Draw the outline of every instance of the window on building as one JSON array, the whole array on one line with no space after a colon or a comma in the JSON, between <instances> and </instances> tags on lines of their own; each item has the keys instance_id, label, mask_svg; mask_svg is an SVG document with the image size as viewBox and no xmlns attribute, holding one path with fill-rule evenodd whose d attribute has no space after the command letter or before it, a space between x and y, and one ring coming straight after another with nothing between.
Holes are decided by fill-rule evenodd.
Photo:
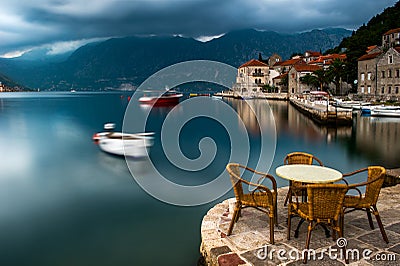
<instances>
[{"instance_id":1,"label":"window on building","mask_svg":"<svg viewBox=\"0 0 400 266\"><path fill-rule=\"evenodd\" d=\"M361 81L364 81L365 77L365 74L363 73L361 73Z\"/></svg>"},{"instance_id":2,"label":"window on building","mask_svg":"<svg viewBox=\"0 0 400 266\"><path fill-rule=\"evenodd\" d=\"M391 94L391 87L389 85L388 90L388 94Z\"/></svg>"},{"instance_id":3,"label":"window on building","mask_svg":"<svg viewBox=\"0 0 400 266\"><path fill-rule=\"evenodd\" d=\"M361 93L364 93L365 91L365 90L364 86L361 86Z\"/></svg>"},{"instance_id":4,"label":"window on building","mask_svg":"<svg viewBox=\"0 0 400 266\"><path fill-rule=\"evenodd\" d=\"M396 69L396 78L399 78L400 76L400 70L398 69Z\"/></svg>"},{"instance_id":5,"label":"window on building","mask_svg":"<svg viewBox=\"0 0 400 266\"><path fill-rule=\"evenodd\" d=\"M371 80L371 72L368 72L367 75L367 79L370 80Z\"/></svg>"},{"instance_id":6,"label":"window on building","mask_svg":"<svg viewBox=\"0 0 400 266\"><path fill-rule=\"evenodd\" d=\"M393 63L393 57L394 56L390 55L388 57L388 63L391 64Z\"/></svg>"},{"instance_id":7,"label":"window on building","mask_svg":"<svg viewBox=\"0 0 400 266\"><path fill-rule=\"evenodd\" d=\"M368 86L367 89L367 93L370 94L371 92L371 86Z\"/></svg>"},{"instance_id":8,"label":"window on building","mask_svg":"<svg viewBox=\"0 0 400 266\"><path fill-rule=\"evenodd\" d=\"M384 87L382 87L381 90L381 94L384 94Z\"/></svg>"},{"instance_id":9,"label":"window on building","mask_svg":"<svg viewBox=\"0 0 400 266\"><path fill-rule=\"evenodd\" d=\"M395 87L395 93L398 94L399 94L399 87Z\"/></svg>"},{"instance_id":10,"label":"window on building","mask_svg":"<svg viewBox=\"0 0 400 266\"><path fill-rule=\"evenodd\" d=\"M388 71L388 78L391 78L392 76L392 72L390 68Z\"/></svg>"},{"instance_id":11,"label":"window on building","mask_svg":"<svg viewBox=\"0 0 400 266\"><path fill-rule=\"evenodd\" d=\"M381 77L384 78L385 78L385 71L382 71L381 73Z\"/></svg>"}]
</instances>

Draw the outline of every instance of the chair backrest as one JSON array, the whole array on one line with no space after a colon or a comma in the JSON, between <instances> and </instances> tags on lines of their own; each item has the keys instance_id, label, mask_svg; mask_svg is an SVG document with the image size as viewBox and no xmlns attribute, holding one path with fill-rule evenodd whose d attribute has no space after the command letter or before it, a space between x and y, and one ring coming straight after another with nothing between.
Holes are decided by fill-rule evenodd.
<instances>
[{"instance_id":1,"label":"chair backrest","mask_svg":"<svg viewBox=\"0 0 400 266\"><path fill-rule=\"evenodd\" d=\"M284 163L285 165L290 164L307 164L312 165L315 160L319 165L323 166L323 165L322 161L318 159L318 158L311 154L302 152L293 152L288 154L287 154L285 158L284 159Z\"/></svg>"},{"instance_id":2,"label":"chair backrest","mask_svg":"<svg viewBox=\"0 0 400 266\"><path fill-rule=\"evenodd\" d=\"M243 194L242 180L240 177L240 169L239 167L240 165L236 163L230 163L226 166L226 170L228 171L233 188L236 199L239 200L242 198L244 193Z\"/></svg>"},{"instance_id":3,"label":"chair backrest","mask_svg":"<svg viewBox=\"0 0 400 266\"><path fill-rule=\"evenodd\" d=\"M386 169L384 167L378 166L369 166L368 169L368 180L366 181L371 181L375 179L378 179L373 182L367 184L364 197L364 201L368 202L370 204L376 204L378 199L381 188L383 184L386 173Z\"/></svg>"},{"instance_id":4,"label":"chair backrest","mask_svg":"<svg viewBox=\"0 0 400 266\"><path fill-rule=\"evenodd\" d=\"M333 219L337 220L342 210L344 199L346 194L348 190L348 186L344 184L310 184L305 187L307 187L308 201L307 199L308 208L310 219L314 220L323 219Z\"/></svg>"},{"instance_id":5,"label":"chair backrest","mask_svg":"<svg viewBox=\"0 0 400 266\"><path fill-rule=\"evenodd\" d=\"M272 175L260 172L240 164L236 163L229 163L226 167L227 172L229 173L231 182L233 187L235 196L238 201L242 199L244 194L246 194L243 189L243 185L248 185L248 187L253 189L252 193L256 191L263 192L267 194L271 200L273 196L271 190L277 191L277 186L276 181ZM257 183L253 183L247 180L242 178L243 175L250 179L253 178L258 177ZM267 186L260 184L265 180L269 180L271 188Z\"/></svg>"}]
</instances>

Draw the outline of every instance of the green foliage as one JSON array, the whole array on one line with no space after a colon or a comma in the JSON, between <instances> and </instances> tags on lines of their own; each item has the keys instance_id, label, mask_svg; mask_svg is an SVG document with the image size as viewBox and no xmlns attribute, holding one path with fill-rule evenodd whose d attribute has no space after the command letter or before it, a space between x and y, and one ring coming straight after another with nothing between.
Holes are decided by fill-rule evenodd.
<instances>
[{"instance_id":1,"label":"green foliage","mask_svg":"<svg viewBox=\"0 0 400 266\"><path fill-rule=\"evenodd\" d=\"M347 55L347 61L345 71L348 76L349 81L357 80L357 59L363 55L369 46L376 45L382 45L382 35L386 32L392 29L399 28L400 26L400 0L392 7L386 8L382 13L377 15L370 19L369 23L363 25L349 37L343 39L339 46L327 51L331 53L338 53L343 50L345 50Z\"/></svg>"}]
</instances>

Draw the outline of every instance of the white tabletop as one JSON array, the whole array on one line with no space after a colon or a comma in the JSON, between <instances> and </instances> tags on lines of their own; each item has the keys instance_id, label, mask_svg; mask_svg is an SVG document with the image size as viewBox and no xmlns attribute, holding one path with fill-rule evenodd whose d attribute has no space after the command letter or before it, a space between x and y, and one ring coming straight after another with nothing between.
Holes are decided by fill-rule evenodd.
<instances>
[{"instance_id":1,"label":"white tabletop","mask_svg":"<svg viewBox=\"0 0 400 266\"><path fill-rule=\"evenodd\" d=\"M281 177L285 179L306 183L329 183L341 180L342 178L342 173L332 168L314 165L296 164L292 164L288 165L279 166L276 170L276 174Z\"/></svg>"}]
</instances>

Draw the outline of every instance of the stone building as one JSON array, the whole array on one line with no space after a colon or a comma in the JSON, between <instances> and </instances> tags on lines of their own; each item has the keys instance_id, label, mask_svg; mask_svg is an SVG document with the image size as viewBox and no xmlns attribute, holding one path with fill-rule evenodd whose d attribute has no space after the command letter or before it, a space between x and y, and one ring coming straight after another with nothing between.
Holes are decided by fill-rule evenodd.
<instances>
[{"instance_id":1,"label":"stone building","mask_svg":"<svg viewBox=\"0 0 400 266\"><path fill-rule=\"evenodd\" d=\"M383 100L393 100L398 101L400 97L400 47L400 28L396 28L388 31L382 35L382 46L380 47L375 45L369 47L365 54L358 59L358 95L368 98L373 97Z\"/></svg>"},{"instance_id":2,"label":"stone building","mask_svg":"<svg viewBox=\"0 0 400 266\"><path fill-rule=\"evenodd\" d=\"M288 92L288 88L286 84L284 84L284 80L287 80L288 73L286 72L274 78L273 79L273 86L277 88L279 93Z\"/></svg>"},{"instance_id":3,"label":"stone building","mask_svg":"<svg viewBox=\"0 0 400 266\"><path fill-rule=\"evenodd\" d=\"M400 28L396 28L388 31L383 34L382 39L382 44L383 48L387 49L391 47L394 47L400 45Z\"/></svg>"},{"instance_id":4,"label":"stone building","mask_svg":"<svg viewBox=\"0 0 400 266\"><path fill-rule=\"evenodd\" d=\"M362 56L358 60L358 95L369 96L376 95L377 85L377 63L381 56L383 52L380 51L368 53Z\"/></svg>"},{"instance_id":5,"label":"stone building","mask_svg":"<svg viewBox=\"0 0 400 266\"><path fill-rule=\"evenodd\" d=\"M289 70L288 77L288 84L289 88L288 89L290 94L298 94L312 90L309 86L305 84L300 81L300 78L308 74L312 74L312 73L317 70L322 68L321 67L316 65L298 64L299 65L295 65Z\"/></svg>"},{"instance_id":6,"label":"stone building","mask_svg":"<svg viewBox=\"0 0 400 266\"><path fill-rule=\"evenodd\" d=\"M272 67L277 63L282 61L281 55L280 57L279 55L275 53L269 57L268 60L268 64L271 68Z\"/></svg>"},{"instance_id":7,"label":"stone building","mask_svg":"<svg viewBox=\"0 0 400 266\"><path fill-rule=\"evenodd\" d=\"M382 96L388 100L398 100L400 96L399 88L400 86L400 46L389 48L379 59L377 63L377 90L376 94Z\"/></svg>"}]
</instances>

